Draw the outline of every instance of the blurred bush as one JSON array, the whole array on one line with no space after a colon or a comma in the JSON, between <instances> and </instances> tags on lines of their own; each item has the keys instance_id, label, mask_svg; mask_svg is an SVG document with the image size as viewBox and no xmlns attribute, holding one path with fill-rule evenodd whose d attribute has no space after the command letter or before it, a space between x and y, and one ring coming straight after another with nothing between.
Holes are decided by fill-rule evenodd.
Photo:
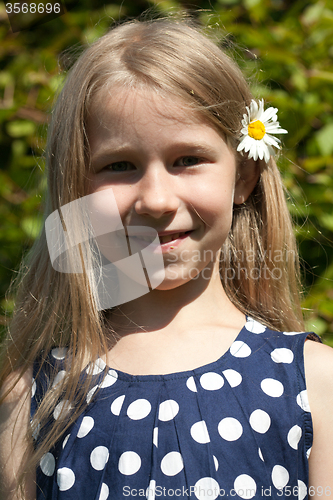
<instances>
[{"instance_id":1,"label":"blurred bush","mask_svg":"<svg viewBox=\"0 0 333 500\"><path fill-rule=\"evenodd\" d=\"M40 229L45 185L43 154L49 117L55 92L60 89L63 78L59 65L77 52L82 44L90 43L103 34L114 21L137 16L153 6L155 14L186 9L192 12L213 32L217 27L224 36L222 46L234 56L252 83L254 95L279 108L280 125L290 132L284 139L285 148L279 162L288 194L288 203L296 224L296 230L303 266L305 293L303 305L307 319L307 328L321 334L325 342L333 346L333 134L333 0L308 1L300 0L209 0L205 1L147 0L103 2L83 0L76 6L72 0L67 0L67 14L47 23L16 33L11 32L4 4L0 2L0 138L1 146L0 169L0 301L0 325L5 323L5 309L9 315L13 307L13 297L5 297L6 290L22 256L30 247Z\"/></svg>"}]
</instances>

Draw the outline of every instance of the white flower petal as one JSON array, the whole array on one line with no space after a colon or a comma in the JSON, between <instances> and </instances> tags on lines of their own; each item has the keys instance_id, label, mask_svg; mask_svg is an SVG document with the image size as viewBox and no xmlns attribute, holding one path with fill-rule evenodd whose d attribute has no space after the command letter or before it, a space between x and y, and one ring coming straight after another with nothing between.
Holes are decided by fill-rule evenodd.
<instances>
[{"instance_id":1,"label":"white flower petal","mask_svg":"<svg viewBox=\"0 0 333 500\"><path fill-rule=\"evenodd\" d=\"M269 162L270 156L274 155L272 153L271 155L269 149L265 144L264 153L264 158L267 164Z\"/></svg>"},{"instance_id":2,"label":"white flower petal","mask_svg":"<svg viewBox=\"0 0 333 500\"><path fill-rule=\"evenodd\" d=\"M253 158L255 162L258 158L258 148L256 143L255 140L254 140L250 148L249 157L249 158Z\"/></svg>"},{"instance_id":3,"label":"white flower petal","mask_svg":"<svg viewBox=\"0 0 333 500\"><path fill-rule=\"evenodd\" d=\"M248 124L249 124L247 115L245 113L243 116L242 123L241 121L243 128L243 129L247 130ZM246 133L245 131L244 133Z\"/></svg>"},{"instance_id":4,"label":"white flower petal","mask_svg":"<svg viewBox=\"0 0 333 500\"><path fill-rule=\"evenodd\" d=\"M251 144L253 140L253 139L246 135L241 141L237 148L237 151L240 151L244 149L246 153L250 148Z\"/></svg>"},{"instance_id":5,"label":"white flower petal","mask_svg":"<svg viewBox=\"0 0 333 500\"><path fill-rule=\"evenodd\" d=\"M264 151L262 147L260 146L262 145L258 145L258 155L260 160L262 160L264 156Z\"/></svg>"},{"instance_id":6,"label":"white flower petal","mask_svg":"<svg viewBox=\"0 0 333 500\"><path fill-rule=\"evenodd\" d=\"M275 121L277 118L277 113L278 109L277 108L269 107L263 112L262 119L263 121L267 121L271 120Z\"/></svg>"},{"instance_id":7,"label":"white flower petal","mask_svg":"<svg viewBox=\"0 0 333 500\"><path fill-rule=\"evenodd\" d=\"M284 130L280 128L279 129L279 125L274 123L270 123L265 125L266 132L271 133L279 133L280 130Z\"/></svg>"},{"instance_id":8,"label":"white flower petal","mask_svg":"<svg viewBox=\"0 0 333 500\"><path fill-rule=\"evenodd\" d=\"M279 148L279 142L280 142L277 138L270 136L272 135L266 134L265 135L263 139L264 141L267 145L271 145L276 147Z\"/></svg>"},{"instance_id":9,"label":"white flower petal","mask_svg":"<svg viewBox=\"0 0 333 500\"><path fill-rule=\"evenodd\" d=\"M264 121L264 117L263 119L264 113L264 103L263 99L261 100L259 100L259 109L256 118L257 120Z\"/></svg>"},{"instance_id":10,"label":"white flower petal","mask_svg":"<svg viewBox=\"0 0 333 500\"><path fill-rule=\"evenodd\" d=\"M249 112L250 110L250 117L251 121L255 119L257 116L259 110L257 102L254 100L251 101Z\"/></svg>"}]
</instances>

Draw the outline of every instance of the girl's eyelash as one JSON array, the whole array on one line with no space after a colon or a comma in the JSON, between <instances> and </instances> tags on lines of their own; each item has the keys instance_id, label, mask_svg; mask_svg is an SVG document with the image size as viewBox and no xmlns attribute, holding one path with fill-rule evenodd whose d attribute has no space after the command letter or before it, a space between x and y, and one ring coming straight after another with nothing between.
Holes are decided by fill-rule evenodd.
<instances>
[{"instance_id":1,"label":"girl's eyelash","mask_svg":"<svg viewBox=\"0 0 333 500\"><path fill-rule=\"evenodd\" d=\"M203 161L204 161L203 158L195 156L187 155L189 156L183 156L177 159L174 164L176 166L184 167L188 167L195 166ZM133 168L133 164L128 161L118 161L109 164L104 167L104 169L115 172L126 172L131 169L126 168L129 166ZM119 168L114 168L115 166ZM182 163L184 164L179 164Z\"/></svg>"},{"instance_id":2,"label":"girl's eyelash","mask_svg":"<svg viewBox=\"0 0 333 500\"><path fill-rule=\"evenodd\" d=\"M126 168L121 168L114 170L113 170L109 167L120 166L126 166L127 167L128 165L133 166L130 162L126 161L117 161L119 162L114 162L109 164L104 167L107 171L108 170L116 172L125 172L129 170Z\"/></svg>"},{"instance_id":3,"label":"girl's eyelash","mask_svg":"<svg viewBox=\"0 0 333 500\"><path fill-rule=\"evenodd\" d=\"M195 156L187 155L189 156L184 156L180 158L175 162L178 163L183 160L187 160L190 159L190 164L180 165L186 167L194 166L203 161L203 159L199 157ZM195 160L195 163L191 163L191 160Z\"/></svg>"}]
</instances>

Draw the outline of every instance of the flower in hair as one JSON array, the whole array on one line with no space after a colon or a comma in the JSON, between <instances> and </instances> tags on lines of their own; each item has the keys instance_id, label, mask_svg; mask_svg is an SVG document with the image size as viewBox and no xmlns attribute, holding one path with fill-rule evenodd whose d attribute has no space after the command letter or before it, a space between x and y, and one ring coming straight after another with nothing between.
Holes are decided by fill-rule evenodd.
<instances>
[{"instance_id":1,"label":"flower in hair","mask_svg":"<svg viewBox=\"0 0 333 500\"><path fill-rule=\"evenodd\" d=\"M252 158L256 161L258 158L263 159L268 163L270 156L275 154L273 147L280 149L279 143L282 141L270 134L283 134L289 131L281 128L277 119L277 108L270 107L264 111L264 100L259 100L259 107L257 102L252 99L249 107L246 107L247 112L243 116L240 142L236 150L242 153L248 151L248 158Z\"/></svg>"}]
</instances>

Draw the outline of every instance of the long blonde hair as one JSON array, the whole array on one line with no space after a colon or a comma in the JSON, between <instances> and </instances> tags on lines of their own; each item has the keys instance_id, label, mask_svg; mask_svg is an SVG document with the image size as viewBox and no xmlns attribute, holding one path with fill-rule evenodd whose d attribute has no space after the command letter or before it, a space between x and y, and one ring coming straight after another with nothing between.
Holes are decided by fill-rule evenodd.
<instances>
[{"instance_id":1,"label":"long blonde hair","mask_svg":"<svg viewBox=\"0 0 333 500\"><path fill-rule=\"evenodd\" d=\"M91 104L103 88L111 93L115 85L130 88L146 87L181 98L185 106L202 114L226 139L235 152L242 118L252 98L249 88L239 68L220 48L188 20L158 19L153 21L131 21L117 26L85 50L68 74L67 80L54 108L48 138L46 159L48 179L48 188L44 219L62 206L87 194L87 172L89 168L89 147L85 125ZM99 311L93 299L94 294L86 273L59 273L52 268L48 251L44 226L41 234L21 266L19 276L15 283L17 289L16 308L0 353L0 380L1 384L14 369L22 374L38 359L40 370L51 349L58 346L67 347L72 362L63 383L47 391L34 419L34 429L38 424L43 428L61 394L64 399L75 402L71 422L59 419L54 422L35 451L31 464L36 466L43 454L51 448L83 409L90 386L89 375L83 385L79 384L82 367L107 351L115 333L108 321L106 311ZM260 161L260 179L249 199L242 206L235 206L233 222L229 236L222 249L221 266L221 280L228 297L241 311L277 330L303 330L303 323L299 300L299 266L295 240L281 180L275 161L271 159L268 165ZM93 254L82 245L85 269L92 268ZM238 161L245 161L236 153Z\"/></svg>"}]
</instances>

